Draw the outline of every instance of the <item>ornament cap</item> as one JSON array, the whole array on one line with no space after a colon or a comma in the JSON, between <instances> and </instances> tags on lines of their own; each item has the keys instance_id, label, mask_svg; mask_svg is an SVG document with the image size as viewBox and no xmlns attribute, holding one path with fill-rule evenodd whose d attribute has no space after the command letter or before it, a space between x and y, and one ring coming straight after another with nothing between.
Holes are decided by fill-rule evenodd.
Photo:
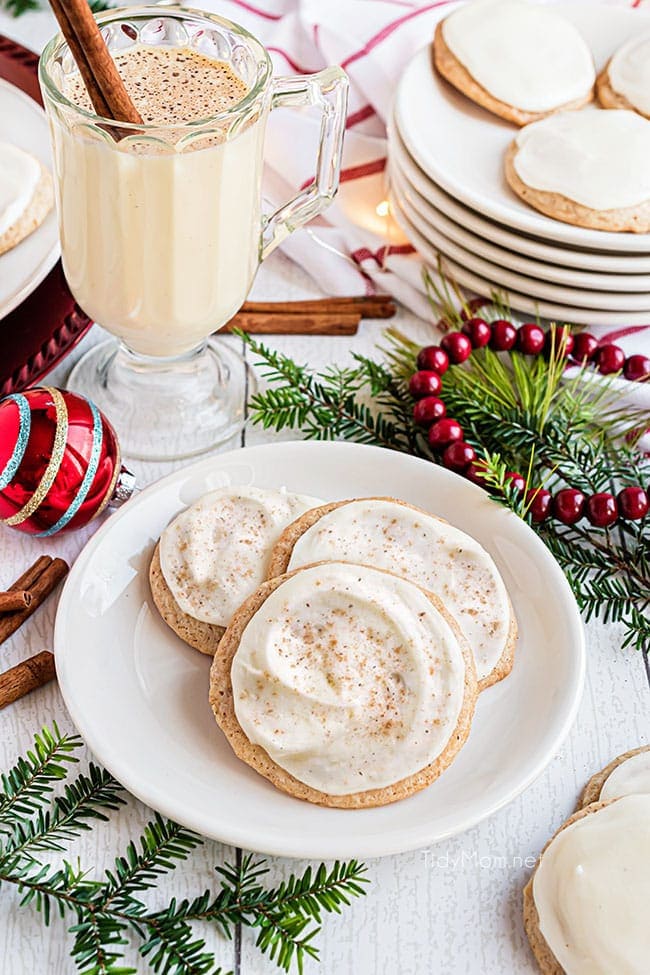
<instances>
[{"instance_id":1,"label":"ornament cap","mask_svg":"<svg viewBox=\"0 0 650 975\"><path fill-rule=\"evenodd\" d=\"M109 501L109 507L114 508L118 507L130 499L136 487L136 476L122 465L117 479L114 491Z\"/></svg>"}]
</instances>

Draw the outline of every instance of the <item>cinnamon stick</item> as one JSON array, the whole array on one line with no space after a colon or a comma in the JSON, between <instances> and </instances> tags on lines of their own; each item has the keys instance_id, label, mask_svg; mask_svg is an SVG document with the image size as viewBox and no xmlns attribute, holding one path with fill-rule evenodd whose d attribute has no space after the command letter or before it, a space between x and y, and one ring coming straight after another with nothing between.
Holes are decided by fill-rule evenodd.
<instances>
[{"instance_id":1,"label":"cinnamon stick","mask_svg":"<svg viewBox=\"0 0 650 975\"><path fill-rule=\"evenodd\" d=\"M143 119L133 104L86 0L50 0L51 7L78 67L96 113L102 117L134 124L142 124Z\"/></svg>"},{"instance_id":2,"label":"cinnamon stick","mask_svg":"<svg viewBox=\"0 0 650 975\"><path fill-rule=\"evenodd\" d=\"M55 670L54 655L48 651L42 651L0 674L0 709L1 709L54 679L56 675Z\"/></svg>"},{"instance_id":3,"label":"cinnamon stick","mask_svg":"<svg viewBox=\"0 0 650 975\"><path fill-rule=\"evenodd\" d=\"M24 590L30 590L42 573L53 561L52 557L45 555L38 558L9 588L9 591Z\"/></svg>"},{"instance_id":4,"label":"cinnamon stick","mask_svg":"<svg viewBox=\"0 0 650 975\"><path fill-rule=\"evenodd\" d=\"M250 334L261 334L282 335L289 334L312 335L355 335L362 316L357 312L337 312L325 314L287 314L275 312L269 313L261 313L240 311L218 331L229 332L235 327Z\"/></svg>"},{"instance_id":5,"label":"cinnamon stick","mask_svg":"<svg viewBox=\"0 0 650 975\"><path fill-rule=\"evenodd\" d=\"M239 313L290 315L313 314L343 312L358 312L362 318L388 318L394 316L397 309L391 295L381 294L370 296L331 297L318 299L290 301L284 302L256 301L245 302Z\"/></svg>"},{"instance_id":6,"label":"cinnamon stick","mask_svg":"<svg viewBox=\"0 0 650 975\"><path fill-rule=\"evenodd\" d=\"M21 610L29 607L32 598L30 592L26 590L17 589L4 592L0 592L0 613L6 613Z\"/></svg>"},{"instance_id":7,"label":"cinnamon stick","mask_svg":"<svg viewBox=\"0 0 650 975\"><path fill-rule=\"evenodd\" d=\"M58 586L70 569L66 562L59 558L48 561L49 562L28 588L32 598L28 606L23 609L4 616L0 618L0 645L10 636L21 626ZM34 566L17 582L23 582L26 575L34 570ZM27 588L22 584L20 588Z\"/></svg>"}]
</instances>

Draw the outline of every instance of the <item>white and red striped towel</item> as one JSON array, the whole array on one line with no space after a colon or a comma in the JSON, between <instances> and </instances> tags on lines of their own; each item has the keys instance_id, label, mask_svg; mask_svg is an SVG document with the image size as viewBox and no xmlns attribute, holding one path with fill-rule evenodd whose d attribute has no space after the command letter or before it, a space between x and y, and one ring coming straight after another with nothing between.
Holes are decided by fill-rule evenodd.
<instances>
[{"instance_id":1,"label":"white and red striped towel","mask_svg":"<svg viewBox=\"0 0 650 975\"><path fill-rule=\"evenodd\" d=\"M277 74L310 73L330 64L342 65L352 82L340 192L323 221L288 239L282 248L311 274L325 292L333 295L358 293L373 288L390 292L419 314L431 316L421 289L421 263L389 216L382 215L381 203L386 199L386 122L397 80L412 55L433 36L435 25L451 0L229 0L202 0L200 5L239 22L262 40L272 54ZM269 196L275 204L285 200L312 176L318 121L309 115L290 111L276 113L269 128L266 157L269 165ZM628 354L636 350L650 355L650 325L626 328L593 327L595 334L620 343ZM631 6L650 5L650 0L609 0ZM650 413L650 388L646 387L647 404Z\"/></svg>"}]
</instances>

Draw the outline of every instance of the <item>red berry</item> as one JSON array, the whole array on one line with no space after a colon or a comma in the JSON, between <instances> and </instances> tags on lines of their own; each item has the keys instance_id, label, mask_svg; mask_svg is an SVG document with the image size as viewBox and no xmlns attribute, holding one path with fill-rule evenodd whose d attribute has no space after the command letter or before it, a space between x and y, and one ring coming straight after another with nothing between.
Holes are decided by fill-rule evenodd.
<instances>
[{"instance_id":1,"label":"red berry","mask_svg":"<svg viewBox=\"0 0 650 975\"><path fill-rule=\"evenodd\" d=\"M481 348L487 345L491 337L491 329L488 323L482 318L471 318L466 321L462 327L462 333L469 338L473 348Z\"/></svg>"},{"instance_id":2,"label":"red berry","mask_svg":"<svg viewBox=\"0 0 650 975\"><path fill-rule=\"evenodd\" d=\"M645 380L650 374L650 358L640 354L636 354L628 357L625 361L623 373L626 379L633 381L638 381Z\"/></svg>"},{"instance_id":3,"label":"red berry","mask_svg":"<svg viewBox=\"0 0 650 975\"><path fill-rule=\"evenodd\" d=\"M429 430L428 439L431 446L435 448L441 448L446 446L454 441L461 441L463 438L463 432L459 423L452 418L446 417L433 424Z\"/></svg>"},{"instance_id":4,"label":"red berry","mask_svg":"<svg viewBox=\"0 0 650 975\"><path fill-rule=\"evenodd\" d=\"M417 357L417 365L419 370L427 370L435 372L442 376L447 370L449 366L449 358L444 350L439 346L428 346L421 349Z\"/></svg>"},{"instance_id":5,"label":"red berry","mask_svg":"<svg viewBox=\"0 0 650 975\"><path fill-rule=\"evenodd\" d=\"M435 396L440 392L442 384L439 376L436 372L428 370L420 370L412 375L409 384L409 390L412 396L417 399L430 395Z\"/></svg>"},{"instance_id":6,"label":"red berry","mask_svg":"<svg viewBox=\"0 0 650 975\"><path fill-rule=\"evenodd\" d=\"M471 463L468 468L464 472L464 476L474 483L482 487L486 486L484 478L486 473L486 465L484 461L477 461Z\"/></svg>"},{"instance_id":7,"label":"red berry","mask_svg":"<svg viewBox=\"0 0 650 975\"><path fill-rule=\"evenodd\" d=\"M427 426L446 415L446 406L442 400L434 396L426 396L414 403L413 416L415 423L423 426Z\"/></svg>"},{"instance_id":8,"label":"red berry","mask_svg":"<svg viewBox=\"0 0 650 975\"><path fill-rule=\"evenodd\" d=\"M453 442L446 447L442 456L443 465L450 469L459 472L464 471L476 458L476 452L470 445L461 440Z\"/></svg>"},{"instance_id":9,"label":"red berry","mask_svg":"<svg viewBox=\"0 0 650 975\"><path fill-rule=\"evenodd\" d=\"M533 522L542 522L548 517L551 511L552 496L549 490L541 488L536 489L529 489L526 495L526 499Z\"/></svg>"},{"instance_id":10,"label":"red berry","mask_svg":"<svg viewBox=\"0 0 650 975\"><path fill-rule=\"evenodd\" d=\"M517 331L514 325L506 320L500 319L492 322L491 331L490 347L495 351L507 351L511 349L515 346L517 339Z\"/></svg>"},{"instance_id":11,"label":"red berry","mask_svg":"<svg viewBox=\"0 0 650 975\"><path fill-rule=\"evenodd\" d=\"M587 500L585 508L585 512L588 519L592 525L603 528L613 524L618 519L618 507L615 496L607 492L601 492L590 496Z\"/></svg>"},{"instance_id":12,"label":"red berry","mask_svg":"<svg viewBox=\"0 0 650 975\"><path fill-rule=\"evenodd\" d=\"M583 332L574 336L573 348L571 354L573 359L581 363L587 361L591 361L598 346L598 340L591 334L587 332Z\"/></svg>"},{"instance_id":13,"label":"red berry","mask_svg":"<svg viewBox=\"0 0 650 975\"><path fill-rule=\"evenodd\" d=\"M557 354L561 347L565 356L571 355L574 347L574 338L568 326L557 326L554 331L551 329L546 333L545 346L546 353L551 353L551 349L553 346Z\"/></svg>"},{"instance_id":14,"label":"red berry","mask_svg":"<svg viewBox=\"0 0 650 975\"><path fill-rule=\"evenodd\" d=\"M643 518L648 512L650 506L647 492L638 486L630 486L621 490L617 498L619 509L623 518L630 520L637 520Z\"/></svg>"},{"instance_id":15,"label":"red berry","mask_svg":"<svg viewBox=\"0 0 650 975\"><path fill-rule=\"evenodd\" d=\"M525 323L519 328L517 336L517 350L526 355L536 355L543 351L545 343L545 334L542 328L534 323Z\"/></svg>"},{"instance_id":16,"label":"red berry","mask_svg":"<svg viewBox=\"0 0 650 975\"><path fill-rule=\"evenodd\" d=\"M471 354L472 350L472 345L469 338L461 332L453 332L444 336L440 343L442 348L447 354L451 363L455 364L459 364L467 360Z\"/></svg>"},{"instance_id":17,"label":"red berry","mask_svg":"<svg viewBox=\"0 0 650 975\"><path fill-rule=\"evenodd\" d=\"M516 490L520 494L524 492L526 483L525 479L520 473L510 471L506 473L505 478Z\"/></svg>"},{"instance_id":18,"label":"red berry","mask_svg":"<svg viewBox=\"0 0 650 975\"><path fill-rule=\"evenodd\" d=\"M605 375L617 372L623 368L625 361L625 356L623 350L618 346L614 344L606 344L598 348L594 356L594 360L601 374Z\"/></svg>"},{"instance_id":19,"label":"red berry","mask_svg":"<svg viewBox=\"0 0 650 975\"><path fill-rule=\"evenodd\" d=\"M564 524L571 525L577 522L582 517L585 504L585 496L579 491L575 489L563 489L556 494L553 500L552 508L554 516Z\"/></svg>"},{"instance_id":20,"label":"red berry","mask_svg":"<svg viewBox=\"0 0 650 975\"><path fill-rule=\"evenodd\" d=\"M474 316L475 312L479 310L490 303L489 299L482 297L475 297L477 298L470 299L460 313L460 318L465 321Z\"/></svg>"}]
</instances>

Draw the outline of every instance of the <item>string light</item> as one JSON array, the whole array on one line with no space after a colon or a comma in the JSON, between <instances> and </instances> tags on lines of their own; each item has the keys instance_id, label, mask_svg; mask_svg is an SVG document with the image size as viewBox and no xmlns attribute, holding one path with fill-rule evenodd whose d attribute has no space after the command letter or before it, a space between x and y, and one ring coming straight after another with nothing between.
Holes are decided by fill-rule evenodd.
<instances>
[{"instance_id":1,"label":"string light","mask_svg":"<svg viewBox=\"0 0 650 975\"><path fill-rule=\"evenodd\" d=\"M382 200L376 207L376 214L380 217L388 217L390 210L390 205L388 200Z\"/></svg>"}]
</instances>

